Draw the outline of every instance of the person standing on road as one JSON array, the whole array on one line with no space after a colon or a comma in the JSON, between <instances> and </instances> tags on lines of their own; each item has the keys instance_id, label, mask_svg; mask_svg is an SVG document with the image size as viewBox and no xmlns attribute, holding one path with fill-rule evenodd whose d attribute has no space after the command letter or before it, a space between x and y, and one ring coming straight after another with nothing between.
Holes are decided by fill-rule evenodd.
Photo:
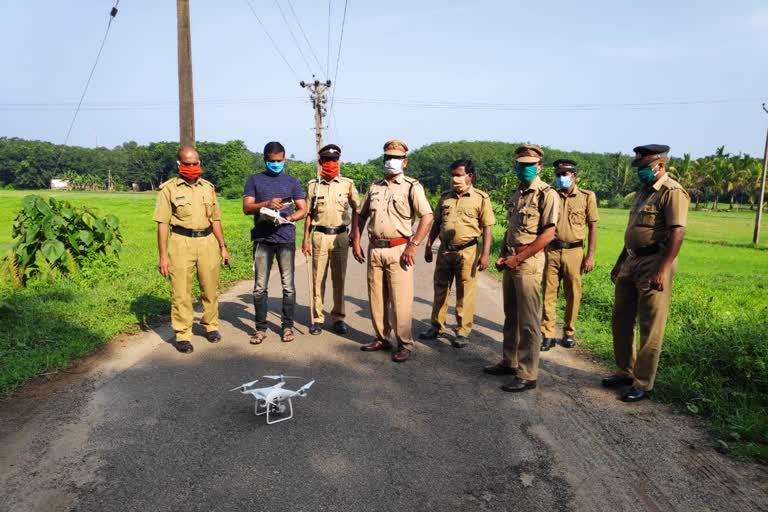
<instances>
[{"instance_id":1,"label":"person standing on road","mask_svg":"<svg viewBox=\"0 0 768 512\"><path fill-rule=\"evenodd\" d=\"M372 343L360 348L364 351L377 351L393 348L388 339L391 329L389 314L393 313L395 335L397 340L397 350L392 356L392 360L399 363L408 360L414 348L412 336L412 306L414 294L414 267L417 247L428 234L433 215L422 185L415 179L403 175L407 165L407 146L402 141L390 140L384 146L384 168L385 178L371 183L360 208L358 223L353 226L353 251L355 259L362 264L365 260L360 243L361 234L367 222L369 238L367 275L371 316L376 338ZM415 217L421 217L415 234L413 228Z\"/></svg>"},{"instance_id":2,"label":"person standing on road","mask_svg":"<svg viewBox=\"0 0 768 512\"><path fill-rule=\"evenodd\" d=\"M269 142L264 149L265 172L249 176L245 185L243 199L243 212L247 215L254 215L254 227L250 233L254 246L254 260L255 282L253 295L256 331L249 341L252 345L259 345L266 339L269 277L273 261L276 257L281 277L283 293L281 323L282 331L281 338L284 343L294 341L294 313L296 296L294 275L295 267L295 222L306 216L306 204L304 191L296 178L283 172L285 167L285 148L278 142Z\"/></svg>"},{"instance_id":3,"label":"person standing on road","mask_svg":"<svg viewBox=\"0 0 768 512\"><path fill-rule=\"evenodd\" d=\"M451 164L452 189L443 193L440 198L425 249L425 259L429 264L433 258L432 245L439 236L440 242L434 274L434 297L430 328L418 335L422 339L433 339L444 334L448 305L448 296L454 277L456 281L456 315L457 325L454 339L450 342L454 348L463 348L468 342L473 323L475 303L475 295L478 273L487 269L492 241L492 226L496 223L489 195L471 185L476 174L472 160L457 160ZM482 235L482 250L478 242Z\"/></svg>"},{"instance_id":4,"label":"person standing on road","mask_svg":"<svg viewBox=\"0 0 768 512\"><path fill-rule=\"evenodd\" d=\"M503 350L502 359L498 364L484 368L485 373L493 375L514 375L513 380L500 388L508 392L521 392L536 387L539 365L541 309L540 293L545 259L543 249L554 239L559 207L556 191L538 177L544 152L536 145L524 144L516 149L516 174L521 183L511 198L508 214L508 227L500 255L495 264L498 271L503 270L503 293L505 320L503 330Z\"/></svg>"},{"instance_id":5,"label":"person standing on road","mask_svg":"<svg viewBox=\"0 0 768 512\"><path fill-rule=\"evenodd\" d=\"M313 300L311 306L311 324L309 332L314 335L320 335L324 321L323 305L328 268L330 262L331 276L333 287L333 308L331 312L334 330L339 334L346 334L344 294L346 268L350 245L348 226L357 224L357 210L359 206L359 196L354 183L351 179L341 176L339 162L341 151L337 145L329 144L319 150L319 161L322 169L319 178L310 181L308 185L308 196L309 212L304 225L304 236L302 251L305 256L312 255Z\"/></svg>"},{"instance_id":6,"label":"person standing on road","mask_svg":"<svg viewBox=\"0 0 768 512\"><path fill-rule=\"evenodd\" d=\"M548 351L556 345L555 332L556 310L558 290L562 280L565 297L565 309L563 329L563 336L559 343L565 348L573 348L576 343L574 338L576 322L582 295L582 273L592 272L594 264L594 255L596 250L598 211L595 193L579 187L575 183L578 164L573 160L561 159L554 162L555 174L555 184L559 197L559 214L554 239L545 250L546 260L543 281L543 314L541 326L543 339L541 347L541 351ZM585 257L583 246L588 231L588 248Z\"/></svg>"},{"instance_id":7,"label":"person standing on road","mask_svg":"<svg viewBox=\"0 0 768 512\"><path fill-rule=\"evenodd\" d=\"M197 270L203 313L200 324L205 328L207 340L212 343L220 342L218 302L219 269L222 261L227 265L230 259L221 224L221 214L214 187L210 182L200 177L202 170L199 154L192 146L181 146L177 154L178 177L169 179L160 186L153 219L157 224L157 240L159 256L159 270L163 277L170 277L171 299L171 323L175 333L174 346L181 353L192 353L194 348L191 342L194 313L192 302L193 271Z\"/></svg>"},{"instance_id":8,"label":"person standing on road","mask_svg":"<svg viewBox=\"0 0 768 512\"><path fill-rule=\"evenodd\" d=\"M677 257L683 241L690 199L687 191L667 174L667 165L669 146L652 144L634 148L635 156L632 166L636 168L641 187L634 197L624 238L624 247L611 273L611 279L615 285L615 299L612 318L613 346L618 373L602 380L603 386L610 388L626 387L620 392L620 400L627 402L636 402L647 397L654 385L670 303L673 277L677 266ZM634 335L636 317L639 325L639 351L635 354Z\"/></svg>"}]
</instances>

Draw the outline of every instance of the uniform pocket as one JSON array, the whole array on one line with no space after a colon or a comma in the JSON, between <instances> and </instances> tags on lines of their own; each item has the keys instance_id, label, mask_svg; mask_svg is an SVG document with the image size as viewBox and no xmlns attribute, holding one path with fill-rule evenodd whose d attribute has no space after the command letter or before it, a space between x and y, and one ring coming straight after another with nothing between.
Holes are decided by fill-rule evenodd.
<instances>
[{"instance_id":1,"label":"uniform pocket","mask_svg":"<svg viewBox=\"0 0 768 512\"><path fill-rule=\"evenodd\" d=\"M213 215L214 211L214 204L211 202L206 202L204 203L205 207L206 218L210 219Z\"/></svg>"},{"instance_id":2,"label":"uniform pocket","mask_svg":"<svg viewBox=\"0 0 768 512\"><path fill-rule=\"evenodd\" d=\"M406 218L411 218L411 209L406 197L402 196L397 196L392 199L392 203L395 210L401 217Z\"/></svg>"},{"instance_id":3,"label":"uniform pocket","mask_svg":"<svg viewBox=\"0 0 768 512\"><path fill-rule=\"evenodd\" d=\"M645 205L642 209L638 214L637 221L636 225L642 226L651 227L655 226L656 221L659 211L654 205Z\"/></svg>"},{"instance_id":4,"label":"uniform pocket","mask_svg":"<svg viewBox=\"0 0 768 512\"><path fill-rule=\"evenodd\" d=\"M584 225L586 221L586 213L583 211L573 211L569 213L569 220L571 224L576 225Z\"/></svg>"},{"instance_id":5,"label":"uniform pocket","mask_svg":"<svg viewBox=\"0 0 768 512\"><path fill-rule=\"evenodd\" d=\"M523 207L518 213L518 219L520 228L527 233L535 234L538 232L539 216L538 208L532 207Z\"/></svg>"},{"instance_id":6,"label":"uniform pocket","mask_svg":"<svg viewBox=\"0 0 768 512\"><path fill-rule=\"evenodd\" d=\"M192 214L192 205L190 200L186 198L181 198L173 201L173 207L175 215L180 219L184 219L189 218Z\"/></svg>"},{"instance_id":7,"label":"uniform pocket","mask_svg":"<svg viewBox=\"0 0 768 512\"><path fill-rule=\"evenodd\" d=\"M477 220L478 216L478 210L475 208L461 208L457 210L459 214L463 219L473 221Z\"/></svg>"}]
</instances>

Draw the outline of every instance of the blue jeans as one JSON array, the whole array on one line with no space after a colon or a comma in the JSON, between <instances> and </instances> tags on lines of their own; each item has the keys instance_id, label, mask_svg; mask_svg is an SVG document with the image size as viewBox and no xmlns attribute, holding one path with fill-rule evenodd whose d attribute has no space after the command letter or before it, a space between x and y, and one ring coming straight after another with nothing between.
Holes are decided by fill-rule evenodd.
<instances>
[{"instance_id":1,"label":"blue jeans","mask_svg":"<svg viewBox=\"0 0 768 512\"><path fill-rule=\"evenodd\" d=\"M255 310L255 323L257 331L264 331L268 328L266 319L268 304L268 283L273 261L276 256L281 278L283 292L281 324L283 328L292 328L294 315L296 296L294 278L294 271L295 243L278 244L272 243L254 242L254 251L255 284L253 294L253 299Z\"/></svg>"}]
</instances>

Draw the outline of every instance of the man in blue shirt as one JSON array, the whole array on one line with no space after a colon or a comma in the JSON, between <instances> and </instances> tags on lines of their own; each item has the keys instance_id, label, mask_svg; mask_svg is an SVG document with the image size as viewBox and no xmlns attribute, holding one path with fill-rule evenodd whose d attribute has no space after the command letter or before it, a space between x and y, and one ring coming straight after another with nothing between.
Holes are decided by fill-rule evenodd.
<instances>
[{"instance_id":1,"label":"man in blue shirt","mask_svg":"<svg viewBox=\"0 0 768 512\"><path fill-rule=\"evenodd\" d=\"M254 345L262 343L266 337L267 320L268 282L273 261L276 257L281 277L283 292L281 324L282 324L282 342L294 341L293 322L296 296L294 278L295 239L296 235L295 222L304 218L307 213L305 194L297 179L283 172L285 165L285 148L278 142L269 142L265 147L263 152L266 170L262 173L250 175L246 183L243 198L243 212L247 215L254 215L254 227L251 232L251 237L254 244L254 259L255 281L253 297L255 312L256 333L250 338L250 343ZM293 206L289 202L295 204L295 212Z\"/></svg>"}]
</instances>

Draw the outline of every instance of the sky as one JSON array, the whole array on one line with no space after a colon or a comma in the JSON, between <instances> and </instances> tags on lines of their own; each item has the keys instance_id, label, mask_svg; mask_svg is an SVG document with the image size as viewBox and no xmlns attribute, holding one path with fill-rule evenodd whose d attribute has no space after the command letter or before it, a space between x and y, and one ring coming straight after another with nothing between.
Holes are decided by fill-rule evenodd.
<instances>
[{"instance_id":1,"label":"sky","mask_svg":"<svg viewBox=\"0 0 768 512\"><path fill-rule=\"evenodd\" d=\"M313 111L299 80L334 79L334 99L324 141L340 144L345 161L365 161L381 154L383 142L398 137L413 149L437 141L473 140L524 141L569 150L630 153L635 145L653 143L670 144L673 155L704 156L724 144L728 152L762 156L768 119L760 104L768 99L768 3L764 0L698 0L619 2L584 0L495 1L393 0L382 2L348 0L341 51L339 45L345 0L190 0L196 129L198 141L242 140L256 152L269 140L279 140L300 160L314 158ZM113 0L23 1L0 0L0 43L4 49L0 91L0 135L62 143L104 34ZM142 143L178 140L178 90L175 1L169 0L122 0L68 143L76 145L112 147L130 139ZM280 56L249 7L249 1L287 62ZM313 50L307 45L295 19L299 19ZM307 58L302 59L291 32Z\"/></svg>"}]
</instances>

